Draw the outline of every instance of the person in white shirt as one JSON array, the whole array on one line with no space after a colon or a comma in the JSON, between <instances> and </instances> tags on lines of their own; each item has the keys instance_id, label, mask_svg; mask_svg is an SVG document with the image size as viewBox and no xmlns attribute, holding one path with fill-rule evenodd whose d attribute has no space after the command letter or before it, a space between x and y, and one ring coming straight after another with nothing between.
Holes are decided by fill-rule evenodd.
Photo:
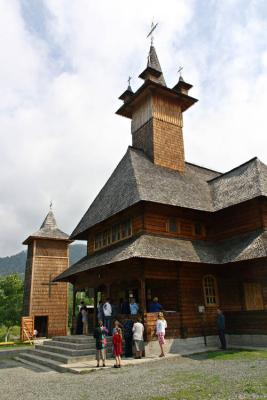
<instances>
[{"instance_id":1,"label":"person in white shirt","mask_svg":"<svg viewBox=\"0 0 267 400\"><path fill-rule=\"evenodd\" d=\"M135 358L141 359L144 348L144 339L143 341L144 326L141 321L141 317L137 317L137 322L134 323L132 330L133 334L133 338L135 349Z\"/></svg>"},{"instance_id":2,"label":"person in white shirt","mask_svg":"<svg viewBox=\"0 0 267 400\"><path fill-rule=\"evenodd\" d=\"M167 327L167 323L162 312L159 312L155 330L156 330L156 334L158 338L159 346L160 344L161 354L160 353L159 357L164 357L165 355L164 351L165 337L165 331Z\"/></svg>"},{"instance_id":3,"label":"person in white shirt","mask_svg":"<svg viewBox=\"0 0 267 400\"><path fill-rule=\"evenodd\" d=\"M112 307L110 303L110 299L108 297L107 299L103 306L104 322L104 324L108 331L108 335L111 336L112 336Z\"/></svg>"}]
</instances>

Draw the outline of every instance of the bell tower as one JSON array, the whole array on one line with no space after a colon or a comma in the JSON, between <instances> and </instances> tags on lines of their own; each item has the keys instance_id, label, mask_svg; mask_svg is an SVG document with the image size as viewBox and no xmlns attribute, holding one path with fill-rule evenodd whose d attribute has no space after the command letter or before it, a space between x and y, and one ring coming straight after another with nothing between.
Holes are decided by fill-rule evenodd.
<instances>
[{"instance_id":1,"label":"bell tower","mask_svg":"<svg viewBox=\"0 0 267 400\"><path fill-rule=\"evenodd\" d=\"M175 170L183 174L185 167L185 162L183 136L183 113L198 100L188 95L188 92L193 86L185 82L181 76L177 84L172 88L167 87L156 52L155 48L152 42L150 47L147 64L145 70L138 76L145 81L140 88L134 93L129 85L127 89L119 98L125 102L117 111L117 114L131 119L132 147L143 150L154 164Z\"/></svg>"},{"instance_id":2,"label":"bell tower","mask_svg":"<svg viewBox=\"0 0 267 400\"><path fill-rule=\"evenodd\" d=\"M25 274L23 306L23 316L31 316L34 322L34 327L38 332L40 336L44 336L67 335L68 309L68 283L54 283L52 279L58 275L69 267L69 245L71 242L68 235L58 229L54 215L51 209L50 209L39 230L27 238L23 243L28 246Z\"/></svg>"}]
</instances>

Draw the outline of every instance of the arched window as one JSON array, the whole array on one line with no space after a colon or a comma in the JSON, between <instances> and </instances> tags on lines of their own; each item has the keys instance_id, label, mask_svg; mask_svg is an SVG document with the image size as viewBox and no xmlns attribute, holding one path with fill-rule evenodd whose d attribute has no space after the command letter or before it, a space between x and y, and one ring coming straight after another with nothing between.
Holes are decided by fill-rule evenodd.
<instances>
[{"instance_id":1,"label":"arched window","mask_svg":"<svg viewBox=\"0 0 267 400\"><path fill-rule=\"evenodd\" d=\"M203 278L203 287L205 303L206 306L217 306L218 304L218 294L216 278L212 275L205 275Z\"/></svg>"}]
</instances>

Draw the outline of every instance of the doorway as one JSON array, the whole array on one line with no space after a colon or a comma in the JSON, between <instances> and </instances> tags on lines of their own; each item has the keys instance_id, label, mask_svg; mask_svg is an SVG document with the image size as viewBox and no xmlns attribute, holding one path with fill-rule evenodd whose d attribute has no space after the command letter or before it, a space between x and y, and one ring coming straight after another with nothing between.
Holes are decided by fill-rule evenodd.
<instances>
[{"instance_id":1,"label":"doorway","mask_svg":"<svg viewBox=\"0 0 267 400\"><path fill-rule=\"evenodd\" d=\"M48 316L35 316L34 321L34 329L37 330L37 337L48 337Z\"/></svg>"}]
</instances>

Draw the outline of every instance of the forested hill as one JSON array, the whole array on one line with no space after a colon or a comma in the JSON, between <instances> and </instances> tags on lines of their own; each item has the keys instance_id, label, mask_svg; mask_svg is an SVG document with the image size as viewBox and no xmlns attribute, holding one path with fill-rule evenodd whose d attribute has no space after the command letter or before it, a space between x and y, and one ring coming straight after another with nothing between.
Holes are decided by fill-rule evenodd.
<instances>
[{"instance_id":1,"label":"forested hill","mask_svg":"<svg viewBox=\"0 0 267 400\"><path fill-rule=\"evenodd\" d=\"M0 275L8 275L14 273L18 273L22 276L24 276L26 260L27 255L26 251L23 251L18 254L6 257L0 258ZM74 244L70 246L70 265L71 265L86 255L86 246L81 244Z\"/></svg>"}]
</instances>

